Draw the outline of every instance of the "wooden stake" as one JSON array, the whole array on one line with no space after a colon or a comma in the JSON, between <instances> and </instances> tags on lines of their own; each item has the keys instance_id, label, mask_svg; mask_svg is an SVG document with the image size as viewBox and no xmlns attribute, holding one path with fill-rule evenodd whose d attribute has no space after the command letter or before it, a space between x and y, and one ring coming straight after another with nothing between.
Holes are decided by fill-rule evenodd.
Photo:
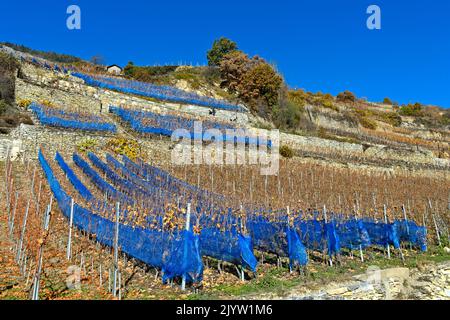
<instances>
[{"instance_id":1,"label":"wooden stake","mask_svg":"<svg viewBox=\"0 0 450 320\"><path fill-rule=\"evenodd\" d=\"M72 231L73 225L74 207L74 201L72 197L71 200L70 216L69 221L69 231L67 248L66 255L67 260L69 261L71 260L72 250Z\"/></svg>"},{"instance_id":2,"label":"wooden stake","mask_svg":"<svg viewBox=\"0 0 450 320\"><path fill-rule=\"evenodd\" d=\"M186 219L185 230L188 231L190 230L190 225L191 209L191 205L189 202L187 205L187 212ZM187 242L185 239L184 252L183 259L184 259L182 263L184 264L184 262L187 258L187 253L188 255L187 248ZM186 288L186 274L183 274L182 279L182 288L180 288L184 291Z\"/></svg>"},{"instance_id":3,"label":"wooden stake","mask_svg":"<svg viewBox=\"0 0 450 320\"><path fill-rule=\"evenodd\" d=\"M116 204L116 221L115 228L114 249L114 274L113 291L113 295L116 296L117 294L118 275L119 271L118 260L118 248L119 232L119 228L120 208L120 204L118 201Z\"/></svg>"},{"instance_id":4,"label":"wooden stake","mask_svg":"<svg viewBox=\"0 0 450 320\"><path fill-rule=\"evenodd\" d=\"M388 224L387 212L387 208L385 204L384 204L383 208L384 216L385 223ZM388 244L387 242L386 249L387 249L388 259L391 259L390 248L389 242Z\"/></svg>"},{"instance_id":5,"label":"wooden stake","mask_svg":"<svg viewBox=\"0 0 450 320\"><path fill-rule=\"evenodd\" d=\"M433 221L435 228L436 233L438 242L438 245L441 246L441 241L439 229L433 211L432 203L430 199L428 199L428 203L429 205L430 211Z\"/></svg>"}]
</instances>

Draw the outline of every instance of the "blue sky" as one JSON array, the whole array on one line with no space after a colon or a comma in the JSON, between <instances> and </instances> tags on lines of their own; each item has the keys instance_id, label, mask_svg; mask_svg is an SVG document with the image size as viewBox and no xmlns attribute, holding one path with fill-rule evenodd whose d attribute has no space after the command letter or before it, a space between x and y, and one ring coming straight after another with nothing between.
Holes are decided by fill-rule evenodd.
<instances>
[{"instance_id":1,"label":"blue sky","mask_svg":"<svg viewBox=\"0 0 450 320\"><path fill-rule=\"evenodd\" d=\"M291 87L303 88L309 91L320 91L335 94L347 89L373 101L380 101L386 96L401 103L420 101L424 103L450 107L450 0L296 0L258 1L248 0L206 1L184 0L146 1L132 0L124 1L60 0L18 1L4 0L0 5L0 40L22 44L38 49L73 54L86 59L98 54L103 55L108 63L124 65L131 60L136 64L147 65L186 62L206 64L206 52L216 37L225 36L235 40L242 50L253 55L257 54L274 63ZM71 31L66 28L66 8L73 3L79 5L82 12L82 30ZM366 29L366 8L372 4L380 5L382 12L382 29L373 31Z\"/></svg>"}]
</instances>

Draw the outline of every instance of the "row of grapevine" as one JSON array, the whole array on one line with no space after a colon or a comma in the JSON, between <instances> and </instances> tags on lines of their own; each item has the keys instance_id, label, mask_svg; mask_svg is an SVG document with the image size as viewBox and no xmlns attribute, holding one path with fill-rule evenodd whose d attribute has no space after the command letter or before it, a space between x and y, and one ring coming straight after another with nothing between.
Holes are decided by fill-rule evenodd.
<instances>
[{"instance_id":1,"label":"row of grapevine","mask_svg":"<svg viewBox=\"0 0 450 320\"><path fill-rule=\"evenodd\" d=\"M128 94L133 94L165 101L202 106L217 109L240 112L244 112L246 111L243 107L209 97L201 96L195 93L184 91L174 87L157 85L149 83L129 80L121 78L110 77L101 75L91 75L75 72L72 75L81 79L88 85L101 88L117 91Z\"/></svg>"},{"instance_id":2,"label":"row of grapevine","mask_svg":"<svg viewBox=\"0 0 450 320\"><path fill-rule=\"evenodd\" d=\"M110 106L109 111L116 115L129 124L134 131L145 134L153 134L167 136L171 137L176 130L184 130L180 134L184 137L186 132L189 139L197 140L212 141L210 140L238 143L243 143L247 145L251 144L271 146L273 142L264 138L251 135L246 130L237 128L228 124L218 122L206 121L196 122L202 126L197 129L195 125L196 120L179 116L157 114L147 111L142 111L132 110L114 106ZM216 134L213 133L210 129L214 129Z\"/></svg>"},{"instance_id":3,"label":"row of grapevine","mask_svg":"<svg viewBox=\"0 0 450 320\"><path fill-rule=\"evenodd\" d=\"M245 207L237 214L231 210L222 207L211 208L211 203L202 203L202 197L195 197L191 195L205 193L194 186L186 187L185 183L169 175L165 172L142 162L134 162L124 156L123 164L108 154L106 163L93 154L87 156L96 168L105 174L119 193L114 199L126 202L126 197L134 198L138 204L143 195L160 199L152 204L158 203L162 207L153 210L151 214L140 212L147 217L146 224L138 227L145 229L161 232L168 231L166 224L168 218L165 203L175 201L167 195L175 188L183 194L182 201L177 206L183 221L188 217L182 209L188 201L200 200L190 218L189 224L194 226L194 233L199 236L200 254L236 264L251 271L256 271L257 260L252 252L254 248L264 252L274 253L278 256L289 258L291 268L307 265L308 259L307 249L321 252L326 251L331 257L342 253L342 249L365 249L372 245L385 247L391 245L398 249L402 241L426 251L426 229L418 226L412 221L398 221L387 223L368 219L346 218L329 212L328 219L320 219L320 213L316 212L314 217L307 218L301 211L278 211L275 219L270 219L263 213L264 209L255 211ZM80 186L75 178L70 180L79 192L86 189ZM184 224L180 223L179 228L171 228L169 232L181 232ZM127 213L128 209L123 214L124 219L133 219L136 217ZM163 193L153 192L156 185L163 190ZM82 166L85 173L87 167L94 170L85 162ZM136 173L131 172L127 167L134 168ZM134 220L125 223L134 226ZM74 160L81 157L74 155ZM139 176L138 172L147 173ZM77 165L82 162L76 160Z\"/></svg>"},{"instance_id":4,"label":"row of grapevine","mask_svg":"<svg viewBox=\"0 0 450 320\"><path fill-rule=\"evenodd\" d=\"M116 132L117 128L115 124L109 123L108 121L97 115L86 113L79 113L66 111L51 107L40 105L36 103L32 103L29 108L37 117L41 124L48 126L89 131L110 132Z\"/></svg>"}]
</instances>

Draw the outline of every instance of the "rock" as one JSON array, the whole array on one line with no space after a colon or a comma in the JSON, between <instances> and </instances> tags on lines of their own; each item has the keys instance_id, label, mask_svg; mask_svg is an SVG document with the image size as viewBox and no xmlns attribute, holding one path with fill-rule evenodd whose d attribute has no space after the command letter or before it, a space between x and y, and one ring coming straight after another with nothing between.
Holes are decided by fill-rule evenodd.
<instances>
[{"instance_id":1,"label":"rock","mask_svg":"<svg viewBox=\"0 0 450 320\"><path fill-rule=\"evenodd\" d=\"M333 295L341 295L347 292L348 290L348 288L346 287L342 287L340 288L336 288L330 289L326 291L328 293L326 294Z\"/></svg>"},{"instance_id":2,"label":"rock","mask_svg":"<svg viewBox=\"0 0 450 320\"><path fill-rule=\"evenodd\" d=\"M449 255L450 253L450 248L446 247L444 247L444 252L448 253Z\"/></svg>"}]
</instances>

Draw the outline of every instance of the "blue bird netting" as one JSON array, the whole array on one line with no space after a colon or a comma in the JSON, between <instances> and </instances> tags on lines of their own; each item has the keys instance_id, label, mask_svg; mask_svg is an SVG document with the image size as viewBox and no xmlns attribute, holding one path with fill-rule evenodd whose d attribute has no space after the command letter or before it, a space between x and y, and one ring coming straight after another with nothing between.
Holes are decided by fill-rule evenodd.
<instances>
[{"instance_id":1,"label":"blue bird netting","mask_svg":"<svg viewBox=\"0 0 450 320\"><path fill-rule=\"evenodd\" d=\"M234 228L228 231L222 231L217 228L206 228L201 231L200 237L201 249L202 255L211 257L220 260L229 262L247 268L253 272L256 272L257 260L253 253L251 238L238 233Z\"/></svg>"},{"instance_id":2,"label":"blue bird netting","mask_svg":"<svg viewBox=\"0 0 450 320\"><path fill-rule=\"evenodd\" d=\"M245 267L252 271L256 271L256 267L257 261L253 254L250 238L244 236L240 234L234 229L230 231L222 231L216 228L204 228L200 234L202 255L204 255ZM144 180L129 170L121 163L109 154L106 155L107 161L112 167L121 171L132 183L148 189L158 190L154 187L163 188L163 193L159 192L159 197L166 194L170 189L163 182L167 180L161 180L154 178L152 180L150 175L146 175L146 180ZM129 163L138 166L129 159ZM96 156L89 154L90 159ZM154 197L158 196L157 192L155 192Z\"/></svg>"},{"instance_id":3,"label":"blue bird netting","mask_svg":"<svg viewBox=\"0 0 450 320\"><path fill-rule=\"evenodd\" d=\"M302 242L307 248L312 250L323 251L327 249L328 255L332 256L340 253L341 248L340 241L336 228L335 222L326 222L322 220L315 220L297 220L294 224L298 231Z\"/></svg>"},{"instance_id":4,"label":"blue bird netting","mask_svg":"<svg viewBox=\"0 0 450 320\"><path fill-rule=\"evenodd\" d=\"M120 201L124 202L128 204L132 204L135 202L124 194L115 188L107 182L93 169L90 166L87 162L78 155L74 153L73 156L73 161L94 184L98 189L108 197L112 198L113 200Z\"/></svg>"},{"instance_id":5,"label":"blue bird netting","mask_svg":"<svg viewBox=\"0 0 450 320\"><path fill-rule=\"evenodd\" d=\"M119 233L118 244L122 251L127 254L152 266L160 268L163 272L163 281L177 277L185 277L187 282L201 282L203 273L203 266L200 254L199 241L199 237L195 235L190 231L181 231L170 233L150 230L119 224ZM94 235L99 242L107 246L113 246L114 237L115 223L96 214L76 204L74 206L73 222L76 227L86 232ZM47 161L40 150L39 155L39 160L48 182L62 212L66 217L70 217L71 205L71 199L62 188Z\"/></svg>"},{"instance_id":6,"label":"blue bird netting","mask_svg":"<svg viewBox=\"0 0 450 320\"><path fill-rule=\"evenodd\" d=\"M64 160L62 156L57 152L55 158L55 159L67 177L74 187L79 193L87 202L92 201L94 197L93 196L92 194L86 187L78 178L73 171Z\"/></svg>"},{"instance_id":7,"label":"blue bird netting","mask_svg":"<svg viewBox=\"0 0 450 320\"><path fill-rule=\"evenodd\" d=\"M37 117L42 125L88 131L116 132L117 128L114 124L106 122L100 117L92 115L83 115L76 113L47 108L34 103L32 103L29 108Z\"/></svg>"},{"instance_id":8,"label":"blue bird netting","mask_svg":"<svg viewBox=\"0 0 450 320\"><path fill-rule=\"evenodd\" d=\"M400 242L407 243L411 244L411 246L419 248L421 251L426 252L427 250L427 229L424 227L418 226L415 222L411 221L403 220L398 220L394 222L394 228L398 237L399 237Z\"/></svg>"},{"instance_id":9,"label":"blue bird netting","mask_svg":"<svg viewBox=\"0 0 450 320\"><path fill-rule=\"evenodd\" d=\"M204 228L200 235L200 242L201 254L242 266L254 272L256 271L256 266L257 262L252 250L250 238L244 236L234 231L227 231L223 232L215 228ZM120 185L123 189L132 190L130 189L140 190L138 186L134 184L135 181L128 181L119 177L109 167L93 154L89 152L88 157L94 164L98 168L107 175L110 180L113 179L116 186ZM117 168L125 169L112 155L107 155L108 163ZM147 195L153 199L163 197L155 192ZM83 167L88 168L87 163L83 164L79 157L75 156L77 160ZM79 192L85 188L82 184L77 183L77 189ZM160 201L161 207L165 202ZM124 173L129 177L129 172ZM137 181L140 178L134 177ZM91 172L90 176L95 176ZM105 186L101 189L107 189ZM136 191L134 195L139 194Z\"/></svg>"},{"instance_id":10,"label":"blue bird netting","mask_svg":"<svg viewBox=\"0 0 450 320\"><path fill-rule=\"evenodd\" d=\"M148 83L104 76L90 75L74 72L72 75L81 79L88 85L116 91L124 93L133 94L160 100L181 103L190 104L207 107L214 109L219 109L240 112L246 112L246 109L240 106L231 104L227 102L208 97L200 96L196 93L184 91L174 87L156 85Z\"/></svg>"},{"instance_id":11,"label":"blue bird netting","mask_svg":"<svg viewBox=\"0 0 450 320\"><path fill-rule=\"evenodd\" d=\"M371 244L370 238L368 232L364 226L363 221L352 218L344 221L340 221L336 223L336 230L341 248L346 248L351 250L360 249L364 249L370 246Z\"/></svg>"},{"instance_id":12,"label":"blue bird netting","mask_svg":"<svg viewBox=\"0 0 450 320\"><path fill-rule=\"evenodd\" d=\"M382 246L384 247L388 245L392 245L396 249L400 248L400 240L396 228L394 228L394 224L378 222L370 219L364 219L363 224L369 235L371 243L374 245Z\"/></svg>"},{"instance_id":13,"label":"blue bird netting","mask_svg":"<svg viewBox=\"0 0 450 320\"><path fill-rule=\"evenodd\" d=\"M262 217L256 217L247 221L246 225L254 244L254 247L259 250L275 254L278 256L289 258L291 268L297 265L302 266L306 265L308 260L306 249L299 237L296 231L288 226L287 223L279 222L270 222Z\"/></svg>"},{"instance_id":14,"label":"blue bird netting","mask_svg":"<svg viewBox=\"0 0 450 320\"><path fill-rule=\"evenodd\" d=\"M134 131L142 133L146 133L171 137L175 131L181 129L186 132L181 137L195 140L210 141L219 141L240 144L261 146L265 145L270 148L273 142L264 137L258 137L251 134L244 129L239 129L227 124L217 122L205 121L198 122L202 125L197 129L195 124L196 120L178 116L158 114L146 111L140 111L121 108L120 107L110 106L108 111L120 117L123 121L127 122Z\"/></svg>"}]
</instances>

